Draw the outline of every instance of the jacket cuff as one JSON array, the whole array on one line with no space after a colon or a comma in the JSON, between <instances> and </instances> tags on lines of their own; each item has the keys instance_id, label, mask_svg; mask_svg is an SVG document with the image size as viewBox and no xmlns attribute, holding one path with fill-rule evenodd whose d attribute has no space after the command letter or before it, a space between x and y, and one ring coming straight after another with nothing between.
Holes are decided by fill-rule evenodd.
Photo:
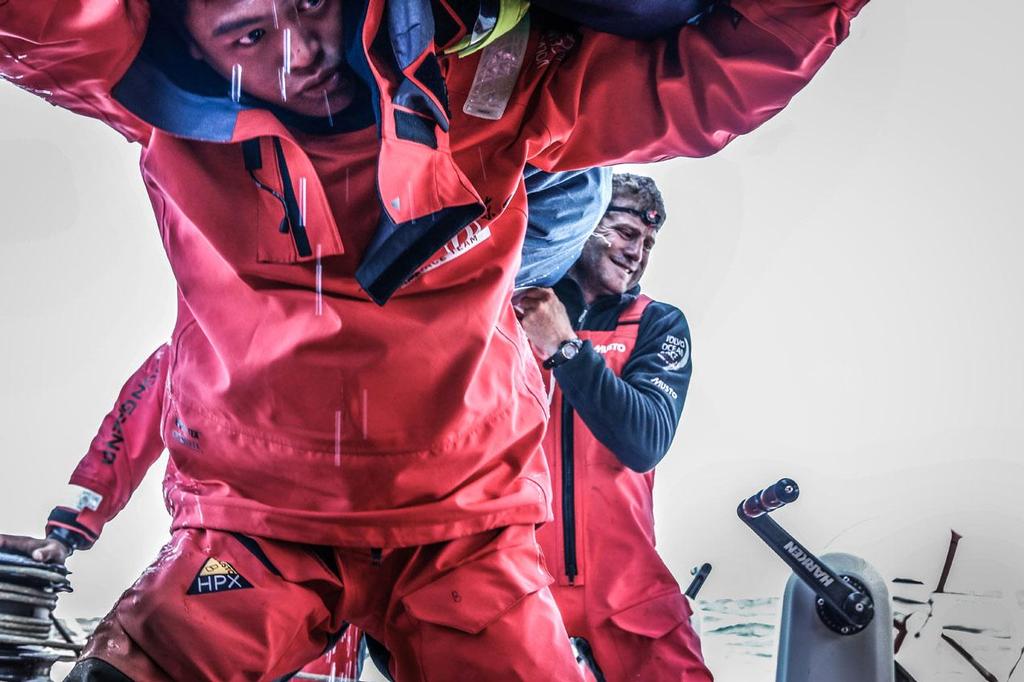
<instances>
[{"instance_id":1,"label":"jacket cuff","mask_svg":"<svg viewBox=\"0 0 1024 682\"><path fill-rule=\"evenodd\" d=\"M73 550L83 550L91 548L98 536L88 528L79 522L77 510L66 507L56 507L50 513L46 526L46 535L63 543Z\"/></svg>"}]
</instances>

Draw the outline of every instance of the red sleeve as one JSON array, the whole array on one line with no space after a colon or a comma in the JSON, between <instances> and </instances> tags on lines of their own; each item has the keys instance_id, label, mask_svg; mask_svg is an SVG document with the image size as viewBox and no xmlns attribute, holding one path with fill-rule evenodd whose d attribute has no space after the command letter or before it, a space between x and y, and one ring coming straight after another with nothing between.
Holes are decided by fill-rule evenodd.
<instances>
[{"instance_id":1,"label":"red sleeve","mask_svg":"<svg viewBox=\"0 0 1024 682\"><path fill-rule=\"evenodd\" d=\"M104 525L123 509L151 466L164 450L161 431L163 399L167 373L168 346L164 345L152 354L125 383L114 407L104 419L89 449L72 474L70 483L77 491L77 503L56 508L51 514L47 526L47 534L58 528L76 535L73 539L78 547L87 548L97 539Z\"/></svg>"},{"instance_id":2,"label":"red sleeve","mask_svg":"<svg viewBox=\"0 0 1024 682\"><path fill-rule=\"evenodd\" d=\"M118 104L110 95L112 89L125 73L139 51L146 32L149 13L148 3L138 0L0 0L0 77L61 107L103 121L133 141L148 140L150 127Z\"/></svg>"},{"instance_id":3,"label":"red sleeve","mask_svg":"<svg viewBox=\"0 0 1024 682\"><path fill-rule=\"evenodd\" d=\"M575 49L552 74L532 118L546 126L547 141L530 162L546 171L625 162L650 162L678 156L700 157L715 153L739 135L751 131L780 111L810 80L847 34L850 22L868 0L736 0L721 6L699 26L687 26L668 38L649 41L636 41L584 30Z\"/></svg>"}]
</instances>

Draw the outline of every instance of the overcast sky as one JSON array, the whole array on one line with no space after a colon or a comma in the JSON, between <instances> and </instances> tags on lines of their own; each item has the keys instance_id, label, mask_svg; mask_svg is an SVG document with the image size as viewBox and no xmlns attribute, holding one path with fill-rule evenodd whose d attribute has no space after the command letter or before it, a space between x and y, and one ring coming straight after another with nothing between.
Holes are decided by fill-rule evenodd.
<instances>
[{"instance_id":1,"label":"overcast sky","mask_svg":"<svg viewBox=\"0 0 1024 682\"><path fill-rule=\"evenodd\" d=\"M734 516L738 499L783 476L795 477L804 491L800 501L776 517L811 549L859 552L888 577L913 577L935 583L952 526L965 536L951 581L957 590L1024 590L1024 535L1020 534L1024 395L1022 231L1019 28L1024 12L1018 3L1000 0L965 13L933 0L875 0L854 25L854 34L807 89L777 118L712 159L676 161L642 169L659 179L670 213L644 282L650 294L683 308L693 329L694 373L680 432L656 479L659 546L683 583L691 565L710 560L715 566L704 597L780 594L787 571ZM138 151L101 124L68 114L8 85L0 88L0 245L3 251L2 475L0 479L0 517L5 532L38 533L50 508L64 499L64 483L128 374L170 333L174 315L173 283L138 172ZM61 601L65 615L99 615L135 577L165 539L167 524L156 469L126 511L108 528L97 548L73 560L77 592Z\"/></svg>"}]
</instances>

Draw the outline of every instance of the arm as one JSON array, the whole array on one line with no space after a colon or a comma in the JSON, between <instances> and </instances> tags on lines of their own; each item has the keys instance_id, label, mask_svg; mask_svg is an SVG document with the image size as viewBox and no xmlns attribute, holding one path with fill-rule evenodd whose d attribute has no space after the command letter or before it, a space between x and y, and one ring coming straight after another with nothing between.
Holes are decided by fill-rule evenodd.
<instances>
[{"instance_id":1,"label":"arm","mask_svg":"<svg viewBox=\"0 0 1024 682\"><path fill-rule=\"evenodd\" d=\"M712 0L532 0L533 5L597 30L635 38L653 37L679 27L697 19L712 4Z\"/></svg>"},{"instance_id":2,"label":"arm","mask_svg":"<svg viewBox=\"0 0 1024 682\"><path fill-rule=\"evenodd\" d=\"M0 77L59 106L103 121L134 141L148 138L149 127L130 114L112 99L110 91L124 74L139 51L147 28L149 12L148 4L140 0L10 0L0 3Z\"/></svg>"},{"instance_id":3,"label":"arm","mask_svg":"<svg viewBox=\"0 0 1024 682\"><path fill-rule=\"evenodd\" d=\"M70 483L77 493L77 500L70 506L58 506L51 512L46 528L47 534L75 548L86 549L92 545L100 534L104 525L123 509L149 469L163 451L161 424L164 388L167 374L168 345L158 348L129 379L122 388L114 408L107 414L89 449L72 474Z\"/></svg>"},{"instance_id":4,"label":"arm","mask_svg":"<svg viewBox=\"0 0 1024 682\"><path fill-rule=\"evenodd\" d=\"M530 118L540 129L540 141L531 154L531 163L546 171L628 162L650 162L678 156L705 156L716 152L739 135L751 131L780 111L809 81L848 33L850 21L868 0L734 0L727 6L721 6L697 26L686 26L668 38L640 42L584 30L572 52L548 74L548 80Z\"/></svg>"},{"instance_id":5,"label":"arm","mask_svg":"<svg viewBox=\"0 0 1024 682\"><path fill-rule=\"evenodd\" d=\"M528 166L524 173L528 204L528 222L520 270L516 278L516 287L550 287L560 280L580 255L584 245L605 212L611 196L611 168L598 168L560 173L547 173Z\"/></svg>"},{"instance_id":6,"label":"arm","mask_svg":"<svg viewBox=\"0 0 1024 682\"><path fill-rule=\"evenodd\" d=\"M654 468L666 454L673 440L683 407L691 374L689 329L683 314L675 307L652 302L643 316L636 345L620 377L607 367L602 356L587 342L577 357L554 370L555 377L565 397L597 439L614 453L624 465L635 471L645 472Z\"/></svg>"}]
</instances>

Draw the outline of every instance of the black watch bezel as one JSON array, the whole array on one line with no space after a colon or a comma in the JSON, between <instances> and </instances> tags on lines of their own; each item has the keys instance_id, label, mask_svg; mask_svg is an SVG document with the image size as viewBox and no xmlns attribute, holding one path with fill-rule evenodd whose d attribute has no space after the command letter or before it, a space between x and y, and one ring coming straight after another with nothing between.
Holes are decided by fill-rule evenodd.
<instances>
[{"instance_id":1,"label":"black watch bezel","mask_svg":"<svg viewBox=\"0 0 1024 682\"><path fill-rule=\"evenodd\" d=\"M578 338L574 338L562 342L554 353L542 363L543 369L552 369L561 365L569 361L578 355L583 345L583 341ZM570 355L565 354L565 350L570 347L575 348L575 352Z\"/></svg>"}]
</instances>

